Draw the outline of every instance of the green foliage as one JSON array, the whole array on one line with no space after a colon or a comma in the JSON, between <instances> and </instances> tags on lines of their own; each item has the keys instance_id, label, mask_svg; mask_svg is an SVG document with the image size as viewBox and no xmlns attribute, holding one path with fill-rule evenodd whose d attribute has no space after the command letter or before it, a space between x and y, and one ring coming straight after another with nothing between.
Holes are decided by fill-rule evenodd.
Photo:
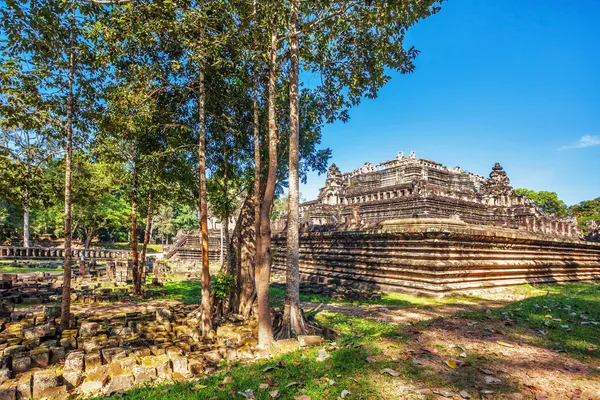
<instances>
[{"instance_id":1,"label":"green foliage","mask_svg":"<svg viewBox=\"0 0 600 400\"><path fill-rule=\"evenodd\" d=\"M569 209L564 201L560 200L556 192L541 191L539 192L522 188L518 188L513 191L518 195L522 195L535 203L547 214L563 217L569 215Z\"/></svg>"},{"instance_id":2,"label":"green foliage","mask_svg":"<svg viewBox=\"0 0 600 400\"><path fill-rule=\"evenodd\" d=\"M216 298L221 299L226 298L230 293L234 283L234 277L230 274L223 272L219 272L218 274L211 277L211 288Z\"/></svg>"},{"instance_id":3,"label":"green foliage","mask_svg":"<svg viewBox=\"0 0 600 400\"><path fill-rule=\"evenodd\" d=\"M570 211L577 217L578 226L585 231L587 231L586 226L586 222L592 220L600 220L600 198L595 198L597 199L584 201L570 207Z\"/></svg>"}]
</instances>

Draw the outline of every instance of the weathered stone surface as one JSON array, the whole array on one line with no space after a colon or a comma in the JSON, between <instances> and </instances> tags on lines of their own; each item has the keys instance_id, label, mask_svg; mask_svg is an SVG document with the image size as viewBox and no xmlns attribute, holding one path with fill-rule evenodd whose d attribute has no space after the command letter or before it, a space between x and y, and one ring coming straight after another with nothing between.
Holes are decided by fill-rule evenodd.
<instances>
[{"instance_id":1,"label":"weathered stone surface","mask_svg":"<svg viewBox=\"0 0 600 400\"><path fill-rule=\"evenodd\" d=\"M31 359L33 367L43 368L48 366L50 362L50 349L46 347L36 347L29 352Z\"/></svg>"},{"instance_id":2,"label":"weathered stone surface","mask_svg":"<svg viewBox=\"0 0 600 400\"><path fill-rule=\"evenodd\" d=\"M82 372L84 369L84 361L85 353L80 351L73 351L68 354L65 361L64 366L64 370L73 371L77 371Z\"/></svg>"},{"instance_id":3,"label":"weathered stone surface","mask_svg":"<svg viewBox=\"0 0 600 400\"><path fill-rule=\"evenodd\" d=\"M134 381L135 385L142 385L150 382L155 379L156 379L157 375L156 368L149 366L139 365L133 366Z\"/></svg>"},{"instance_id":4,"label":"weathered stone surface","mask_svg":"<svg viewBox=\"0 0 600 400\"><path fill-rule=\"evenodd\" d=\"M27 371L31 368L31 357L30 357L24 353L19 353L14 356L13 355L12 365L12 369L13 373L21 373Z\"/></svg>"},{"instance_id":5,"label":"weathered stone surface","mask_svg":"<svg viewBox=\"0 0 600 400\"><path fill-rule=\"evenodd\" d=\"M29 372L21 375L17 381L16 386L16 390L18 398L23 399L31 399L33 395L32 390L32 379L33 373Z\"/></svg>"},{"instance_id":6,"label":"weathered stone surface","mask_svg":"<svg viewBox=\"0 0 600 400\"><path fill-rule=\"evenodd\" d=\"M17 392L16 388L17 389L15 384L13 384L5 383L0 385L0 400L16 400Z\"/></svg>"},{"instance_id":7,"label":"weathered stone surface","mask_svg":"<svg viewBox=\"0 0 600 400\"><path fill-rule=\"evenodd\" d=\"M65 400L69 399L69 394L68 394L66 386L58 386L43 390L42 392L37 395L40 397L35 397L35 399L46 400Z\"/></svg>"},{"instance_id":8,"label":"weathered stone surface","mask_svg":"<svg viewBox=\"0 0 600 400\"><path fill-rule=\"evenodd\" d=\"M110 381L103 391L108 395L119 392L123 392L129 390L133 387L134 379L132 374L124 374L120 375L110 376Z\"/></svg>"},{"instance_id":9,"label":"weathered stone surface","mask_svg":"<svg viewBox=\"0 0 600 400\"><path fill-rule=\"evenodd\" d=\"M93 352L91 353L85 354L84 359L85 369L86 373L94 370L101 366L102 366L102 360L100 352Z\"/></svg>"},{"instance_id":10,"label":"weathered stone surface","mask_svg":"<svg viewBox=\"0 0 600 400\"><path fill-rule=\"evenodd\" d=\"M12 374L11 373L10 369L6 368L1 368L0 371L0 384L1 384L10 379Z\"/></svg>"},{"instance_id":11,"label":"weathered stone surface","mask_svg":"<svg viewBox=\"0 0 600 400\"><path fill-rule=\"evenodd\" d=\"M55 370L48 370L36 371L33 375L33 395L34 399L40 399L45 396L46 390L59 386L59 380Z\"/></svg>"},{"instance_id":12,"label":"weathered stone surface","mask_svg":"<svg viewBox=\"0 0 600 400\"><path fill-rule=\"evenodd\" d=\"M83 379L83 374L79 371L64 371L62 377L63 375L63 380L68 390L72 390L80 385Z\"/></svg>"},{"instance_id":13,"label":"weathered stone surface","mask_svg":"<svg viewBox=\"0 0 600 400\"><path fill-rule=\"evenodd\" d=\"M101 393L102 389L109 379L107 372L103 369L98 369L88 374L87 374L80 387L81 392L88 395Z\"/></svg>"},{"instance_id":14,"label":"weathered stone surface","mask_svg":"<svg viewBox=\"0 0 600 400\"><path fill-rule=\"evenodd\" d=\"M102 357L105 363L109 364L115 360L118 360L127 357L127 353L124 348L118 347L115 347L111 348L106 348L102 349Z\"/></svg>"},{"instance_id":15,"label":"weathered stone surface","mask_svg":"<svg viewBox=\"0 0 600 400\"><path fill-rule=\"evenodd\" d=\"M185 376L189 374L188 364L188 360L186 357L182 356L175 356L171 358L172 365L172 369L174 373L179 373Z\"/></svg>"},{"instance_id":16,"label":"weathered stone surface","mask_svg":"<svg viewBox=\"0 0 600 400\"><path fill-rule=\"evenodd\" d=\"M100 327L98 323L94 322L83 322L80 327L79 331L79 335L83 337L88 337L93 336L97 334Z\"/></svg>"},{"instance_id":17,"label":"weathered stone surface","mask_svg":"<svg viewBox=\"0 0 600 400\"><path fill-rule=\"evenodd\" d=\"M212 350L205 353L204 354L205 359L209 362L215 364L219 363L222 359L223 361L223 357L221 354L218 350Z\"/></svg>"}]
</instances>

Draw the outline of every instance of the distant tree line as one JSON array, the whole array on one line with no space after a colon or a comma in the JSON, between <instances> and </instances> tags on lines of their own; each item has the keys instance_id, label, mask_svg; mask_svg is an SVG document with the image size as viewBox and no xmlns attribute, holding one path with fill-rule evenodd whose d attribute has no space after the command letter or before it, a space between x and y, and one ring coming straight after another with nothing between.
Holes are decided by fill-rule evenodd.
<instances>
[{"instance_id":1,"label":"distant tree line","mask_svg":"<svg viewBox=\"0 0 600 400\"><path fill-rule=\"evenodd\" d=\"M600 198L590 200L586 200L571 206L567 206L565 202L559 199L556 192L542 191L537 192L532 190L521 188L514 190L517 195L522 195L532 201L539 206L541 210L550 215L554 215L559 217L574 216L577 218L578 226L587 234L587 229L586 222L590 220L600 220Z\"/></svg>"}]
</instances>

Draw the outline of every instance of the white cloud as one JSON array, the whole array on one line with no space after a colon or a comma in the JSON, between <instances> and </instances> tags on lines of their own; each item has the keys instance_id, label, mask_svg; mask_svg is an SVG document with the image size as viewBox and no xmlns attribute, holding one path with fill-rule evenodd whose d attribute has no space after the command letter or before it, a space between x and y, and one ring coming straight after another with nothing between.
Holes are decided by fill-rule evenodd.
<instances>
[{"instance_id":1,"label":"white cloud","mask_svg":"<svg viewBox=\"0 0 600 400\"><path fill-rule=\"evenodd\" d=\"M600 136L585 135L581 137L580 137L578 141L572 145L566 146L561 147L560 149L586 148L587 147L600 146Z\"/></svg>"}]
</instances>

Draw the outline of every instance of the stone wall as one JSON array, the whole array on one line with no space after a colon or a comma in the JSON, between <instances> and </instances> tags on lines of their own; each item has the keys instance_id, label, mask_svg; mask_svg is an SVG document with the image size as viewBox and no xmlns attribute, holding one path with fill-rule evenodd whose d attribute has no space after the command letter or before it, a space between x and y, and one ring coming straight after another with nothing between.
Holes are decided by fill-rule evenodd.
<instances>
[{"instance_id":1,"label":"stone wall","mask_svg":"<svg viewBox=\"0 0 600 400\"><path fill-rule=\"evenodd\" d=\"M182 235L175 243L170 251L166 253L165 257L170 263L179 264L201 264L201 242L199 232L190 232ZM221 260L221 235L220 230L209 230L209 260L210 264L219 264ZM223 257L226 258L226 247L223 250Z\"/></svg>"},{"instance_id":2,"label":"stone wall","mask_svg":"<svg viewBox=\"0 0 600 400\"><path fill-rule=\"evenodd\" d=\"M551 238L510 229L494 228L471 225L459 220L445 219L396 220L387 221L381 230L373 231L303 232L300 238L300 266L302 279L317 282L331 283L365 289L416 292L431 295L441 295L452 292L465 292L496 287L529 283L545 283L600 279L600 245L582 241ZM273 237L274 273L285 269L285 232Z\"/></svg>"}]
</instances>

